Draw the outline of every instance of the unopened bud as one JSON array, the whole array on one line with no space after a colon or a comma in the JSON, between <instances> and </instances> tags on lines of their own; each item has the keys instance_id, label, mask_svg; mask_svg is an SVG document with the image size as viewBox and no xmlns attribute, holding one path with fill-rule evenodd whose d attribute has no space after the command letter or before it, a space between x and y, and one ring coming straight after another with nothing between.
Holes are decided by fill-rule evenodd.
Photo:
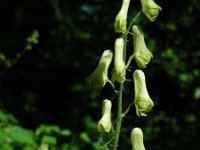
<instances>
[{"instance_id":1,"label":"unopened bud","mask_svg":"<svg viewBox=\"0 0 200 150\"><path fill-rule=\"evenodd\" d=\"M110 50L105 50L102 55L98 65L94 72L87 78L87 80L90 86L95 89L99 90L103 88L105 84L109 81L108 76L108 69L112 60L113 56L113 52Z\"/></svg>"},{"instance_id":2,"label":"unopened bud","mask_svg":"<svg viewBox=\"0 0 200 150\"><path fill-rule=\"evenodd\" d=\"M147 116L147 113L151 110L154 105L154 104L149 95L147 90L145 78L144 72L141 70L138 69L134 71L133 76L135 91L135 97L134 102L136 110L136 113L138 117L143 116Z\"/></svg>"},{"instance_id":3,"label":"unopened bud","mask_svg":"<svg viewBox=\"0 0 200 150\"><path fill-rule=\"evenodd\" d=\"M130 0L123 0L122 3L121 9L120 10L115 19L114 26L115 32L119 33L123 33L123 35L126 31L127 17L127 15L130 2Z\"/></svg>"},{"instance_id":4,"label":"unopened bud","mask_svg":"<svg viewBox=\"0 0 200 150\"><path fill-rule=\"evenodd\" d=\"M133 129L131 133L131 140L132 146L132 150L145 150L144 144L143 141L143 134L141 129L137 127Z\"/></svg>"},{"instance_id":5,"label":"unopened bud","mask_svg":"<svg viewBox=\"0 0 200 150\"><path fill-rule=\"evenodd\" d=\"M141 2L142 7L142 11L148 19L152 22L153 22L155 21L157 16L159 15L159 11L163 10L162 9L161 7L152 0L140 0Z\"/></svg>"},{"instance_id":6,"label":"unopened bud","mask_svg":"<svg viewBox=\"0 0 200 150\"><path fill-rule=\"evenodd\" d=\"M146 68L146 66L150 61L153 56L152 54L147 47L144 39L144 35L140 28L136 25L135 24L132 28L133 36L134 52L133 54L136 61L138 67L141 68Z\"/></svg>"},{"instance_id":7,"label":"unopened bud","mask_svg":"<svg viewBox=\"0 0 200 150\"><path fill-rule=\"evenodd\" d=\"M112 76L111 81L113 82L118 81L116 82L122 83L125 79L126 69L124 59L124 40L121 36L120 38L117 38L115 42L115 47L114 62L114 69L112 71Z\"/></svg>"},{"instance_id":8,"label":"unopened bud","mask_svg":"<svg viewBox=\"0 0 200 150\"><path fill-rule=\"evenodd\" d=\"M105 99L102 103L102 117L99 121L97 125L97 131L103 133L108 133L111 129L112 125L111 120L111 110L112 104L110 100Z\"/></svg>"}]
</instances>

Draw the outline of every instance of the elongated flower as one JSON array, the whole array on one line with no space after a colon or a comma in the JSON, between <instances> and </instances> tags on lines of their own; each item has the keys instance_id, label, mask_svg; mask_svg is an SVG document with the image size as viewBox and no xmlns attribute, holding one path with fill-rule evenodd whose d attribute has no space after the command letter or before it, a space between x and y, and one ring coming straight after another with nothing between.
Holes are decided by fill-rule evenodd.
<instances>
[{"instance_id":1,"label":"elongated flower","mask_svg":"<svg viewBox=\"0 0 200 150\"><path fill-rule=\"evenodd\" d=\"M136 25L135 24L132 28L133 36L134 52L133 54L136 61L138 67L141 68L146 68L146 66L150 61L153 56L152 54L147 47L144 39L144 35L140 28Z\"/></svg>"},{"instance_id":2,"label":"elongated flower","mask_svg":"<svg viewBox=\"0 0 200 150\"><path fill-rule=\"evenodd\" d=\"M88 82L91 87L98 90L102 89L107 82L109 81L108 74L108 69L112 60L113 56L113 52L110 50L105 50L102 55L98 65L96 69L94 71L87 79Z\"/></svg>"},{"instance_id":3,"label":"elongated flower","mask_svg":"<svg viewBox=\"0 0 200 150\"><path fill-rule=\"evenodd\" d=\"M121 8L116 17L115 18L114 26L115 32L124 34L126 31L127 19L127 15L130 2L130 0L122 0L122 3Z\"/></svg>"},{"instance_id":4,"label":"elongated flower","mask_svg":"<svg viewBox=\"0 0 200 150\"><path fill-rule=\"evenodd\" d=\"M144 144L143 141L143 135L142 130L138 127L137 127L133 129L131 133L131 140L132 146L132 150L145 150Z\"/></svg>"},{"instance_id":5,"label":"elongated flower","mask_svg":"<svg viewBox=\"0 0 200 150\"><path fill-rule=\"evenodd\" d=\"M111 129L112 125L111 120L111 110L112 104L110 100L105 99L102 103L102 117L99 121L97 125L97 131L103 133L108 133Z\"/></svg>"},{"instance_id":6,"label":"elongated flower","mask_svg":"<svg viewBox=\"0 0 200 150\"><path fill-rule=\"evenodd\" d=\"M142 11L147 18L152 22L153 22L155 21L157 16L159 15L159 11L163 10L162 9L161 7L152 0L140 0L141 2L142 7Z\"/></svg>"},{"instance_id":7,"label":"elongated flower","mask_svg":"<svg viewBox=\"0 0 200 150\"><path fill-rule=\"evenodd\" d=\"M124 39L121 37L120 37L116 39L115 43L115 47L114 62L114 69L112 71L112 76L111 80L112 82L119 81L117 82L122 83L125 79L126 70L125 66L124 57Z\"/></svg>"},{"instance_id":8,"label":"elongated flower","mask_svg":"<svg viewBox=\"0 0 200 150\"><path fill-rule=\"evenodd\" d=\"M133 76L135 91L135 97L134 102L136 110L136 113L138 117L143 116L147 116L147 113L151 110L154 105L154 104L149 95L146 87L145 75L143 71L138 69L134 71Z\"/></svg>"}]
</instances>

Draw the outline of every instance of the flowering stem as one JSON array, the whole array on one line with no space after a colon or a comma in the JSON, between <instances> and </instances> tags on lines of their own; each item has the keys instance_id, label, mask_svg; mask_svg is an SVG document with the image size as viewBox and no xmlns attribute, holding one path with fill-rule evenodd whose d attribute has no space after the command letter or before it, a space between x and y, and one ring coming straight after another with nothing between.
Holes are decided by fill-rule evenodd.
<instances>
[{"instance_id":1,"label":"flowering stem","mask_svg":"<svg viewBox=\"0 0 200 150\"><path fill-rule=\"evenodd\" d=\"M121 128L122 118L123 120L122 111L122 97L123 91L124 83L121 83L120 86L118 98L118 114L116 126L116 132L114 141L114 145L113 150L117 150L119 137Z\"/></svg>"},{"instance_id":2,"label":"flowering stem","mask_svg":"<svg viewBox=\"0 0 200 150\"><path fill-rule=\"evenodd\" d=\"M122 107L122 99L124 84L124 83L123 81L120 85L120 87L118 95L118 110L116 128L114 143L113 150L117 150L118 146L119 137L121 128L122 121L124 114L123 116ZM126 32L123 36L124 40L124 62L126 59L126 52L127 40L128 34L130 30L134 23L136 23L137 20L141 13L141 11L139 11L135 17L134 17L130 23L128 28L127 28ZM130 61L133 59L129 60ZM129 65L128 63L127 65Z\"/></svg>"}]
</instances>

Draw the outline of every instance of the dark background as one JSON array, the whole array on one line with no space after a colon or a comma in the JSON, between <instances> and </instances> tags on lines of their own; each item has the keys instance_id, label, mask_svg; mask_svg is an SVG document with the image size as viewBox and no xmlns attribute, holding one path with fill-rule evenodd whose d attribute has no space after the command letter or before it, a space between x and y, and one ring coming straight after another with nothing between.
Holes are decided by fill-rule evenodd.
<instances>
[{"instance_id":1,"label":"dark background","mask_svg":"<svg viewBox=\"0 0 200 150\"><path fill-rule=\"evenodd\" d=\"M96 122L101 118L101 103L104 98L111 98L114 93L108 84L100 93L89 88L85 80L95 68L104 49L113 49L114 41L118 35L114 33L113 27L114 19L120 8L121 1L107 0L78 0L74 1L64 0L23 0L19 1L9 0L0 0L0 109L5 115L12 114L15 118L16 122L9 121L9 126L19 125L22 128L31 130L35 132L39 125L43 124L48 125L53 125L63 129L67 129L71 134L65 139L62 138L58 139L58 143L50 146L59 149L64 149L61 145L66 144L70 150L83 149L95 149L94 143L98 143L98 134L96 131ZM200 79L199 81L200 72L199 68L200 60L200 45L199 47L200 33L199 25L200 17L200 3L196 0L185 0L184 2L180 0L172 1L157 0L156 2L163 8L155 23L149 22L142 14L139 25L143 28L146 43L154 56L148 67L144 71L146 75L147 85L149 93L154 102L155 106L153 110L148 117L142 118L137 118L133 106L123 122L119 149L131 149L130 138L131 129L136 126L140 126L143 130L145 147L149 150L165 150L186 149L197 150L200 146L198 138L199 133ZM129 8L128 23L136 14L141 8L139 1L132 0ZM124 103L126 105L132 102L134 94L131 83L126 83ZM28 41L27 38L31 36L34 31L39 32L38 43ZM113 117L116 117L116 100L113 103ZM132 52L131 46L128 46L129 53ZM27 45L31 46L30 50L25 49ZM24 145L17 144L21 149ZM15 143L11 146L15 148Z\"/></svg>"}]
</instances>

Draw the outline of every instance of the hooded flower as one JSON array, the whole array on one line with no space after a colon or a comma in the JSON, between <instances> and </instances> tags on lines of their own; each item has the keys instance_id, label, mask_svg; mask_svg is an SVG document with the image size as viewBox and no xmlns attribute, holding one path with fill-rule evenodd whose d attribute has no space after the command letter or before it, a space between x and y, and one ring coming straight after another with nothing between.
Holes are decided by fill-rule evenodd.
<instances>
[{"instance_id":1,"label":"hooded flower","mask_svg":"<svg viewBox=\"0 0 200 150\"><path fill-rule=\"evenodd\" d=\"M144 144L143 141L143 134L141 129L137 127L133 129L131 133L131 140L132 146L132 150L145 150Z\"/></svg>"},{"instance_id":2,"label":"hooded flower","mask_svg":"<svg viewBox=\"0 0 200 150\"><path fill-rule=\"evenodd\" d=\"M115 32L119 33L123 33L123 35L126 31L127 17L127 15L130 2L130 0L123 0L122 3L121 9L120 10L115 19L114 26Z\"/></svg>"},{"instance_id":3,"label":"hooded flower","mask_svg":"<svg viewBox=\"0 0 200 150\"><path fill-rule=\"evenodd\" d=\"M103 88L105 84L109 81L108 76L108 69L112 60L113 56L113 52L110 50L105 50L102 55L98 65L96 69L94 71L87 79L87 81L92 88L99 90Z\"/></svg>"},{"instance_id":4,"label":"hooded flower","mask_svg":"<svg viewBox=\"0 0 200 150\"><path fill-rule=\"evenodd\" d=\"M159 11L160 11L163 9L152 0L140 0L141 2L142 7L142 11L148 19L152 22L153 22L155 21L157 16L159 15Z\"/></svg>"},{"instance_id":5,"label":"hooded flower","mask_svg":"<svg viewBox=\"0 0 200 150\"><path fill-rule=\"evenodd\" d=\"M121 37L120 37L116 39L115 43L115 47L114 62L114 69L112 71L112 76L111 80L112 82L119 81L117 82L122 83L125 79L126 69L124 59L124 39Z\"/></svg>"},{"instance_id":6,"label":"hooded flower","mask_svg":"<svg viewBox=\"0 0 200 150\"><path fill-rule=\"evenodd\" d=\"M97 131L103 133L108 133L110 130L112 126L111 119L111 110L112 104L110 100L105 99L102 103L102 117L99 121L97 125Z\"/></svg>"},{"instance_id":7,"label":"hooded flower","mask_svg":"<svg viewBox=\"0 0 200 150\"><path fill-rule=\"evenodd\" d=\"M141 68L146 68L146 66L150 61L153 56L152 54L147 47L144 40L144 35L140 28L136 25L135 24L132 28L133 36L134 52L133 54L136 61L138 67Z\"/></svg>"},{"instance_id":8,"label":"hooded flower","mask_svg":"<svg viewBox=\"0 0 200 150\"><path fill-rule=\"evenodd\" d=\"M142 70L137 69L137 70L134 71L133 76L135 91L135 97L134 102L136 110L136 113L138 117L143 116L147 116L147 113L151 110L154 105L154 104L149 95L147 90L146 85L145 76Z\"/></svg>"}]
</instances>

